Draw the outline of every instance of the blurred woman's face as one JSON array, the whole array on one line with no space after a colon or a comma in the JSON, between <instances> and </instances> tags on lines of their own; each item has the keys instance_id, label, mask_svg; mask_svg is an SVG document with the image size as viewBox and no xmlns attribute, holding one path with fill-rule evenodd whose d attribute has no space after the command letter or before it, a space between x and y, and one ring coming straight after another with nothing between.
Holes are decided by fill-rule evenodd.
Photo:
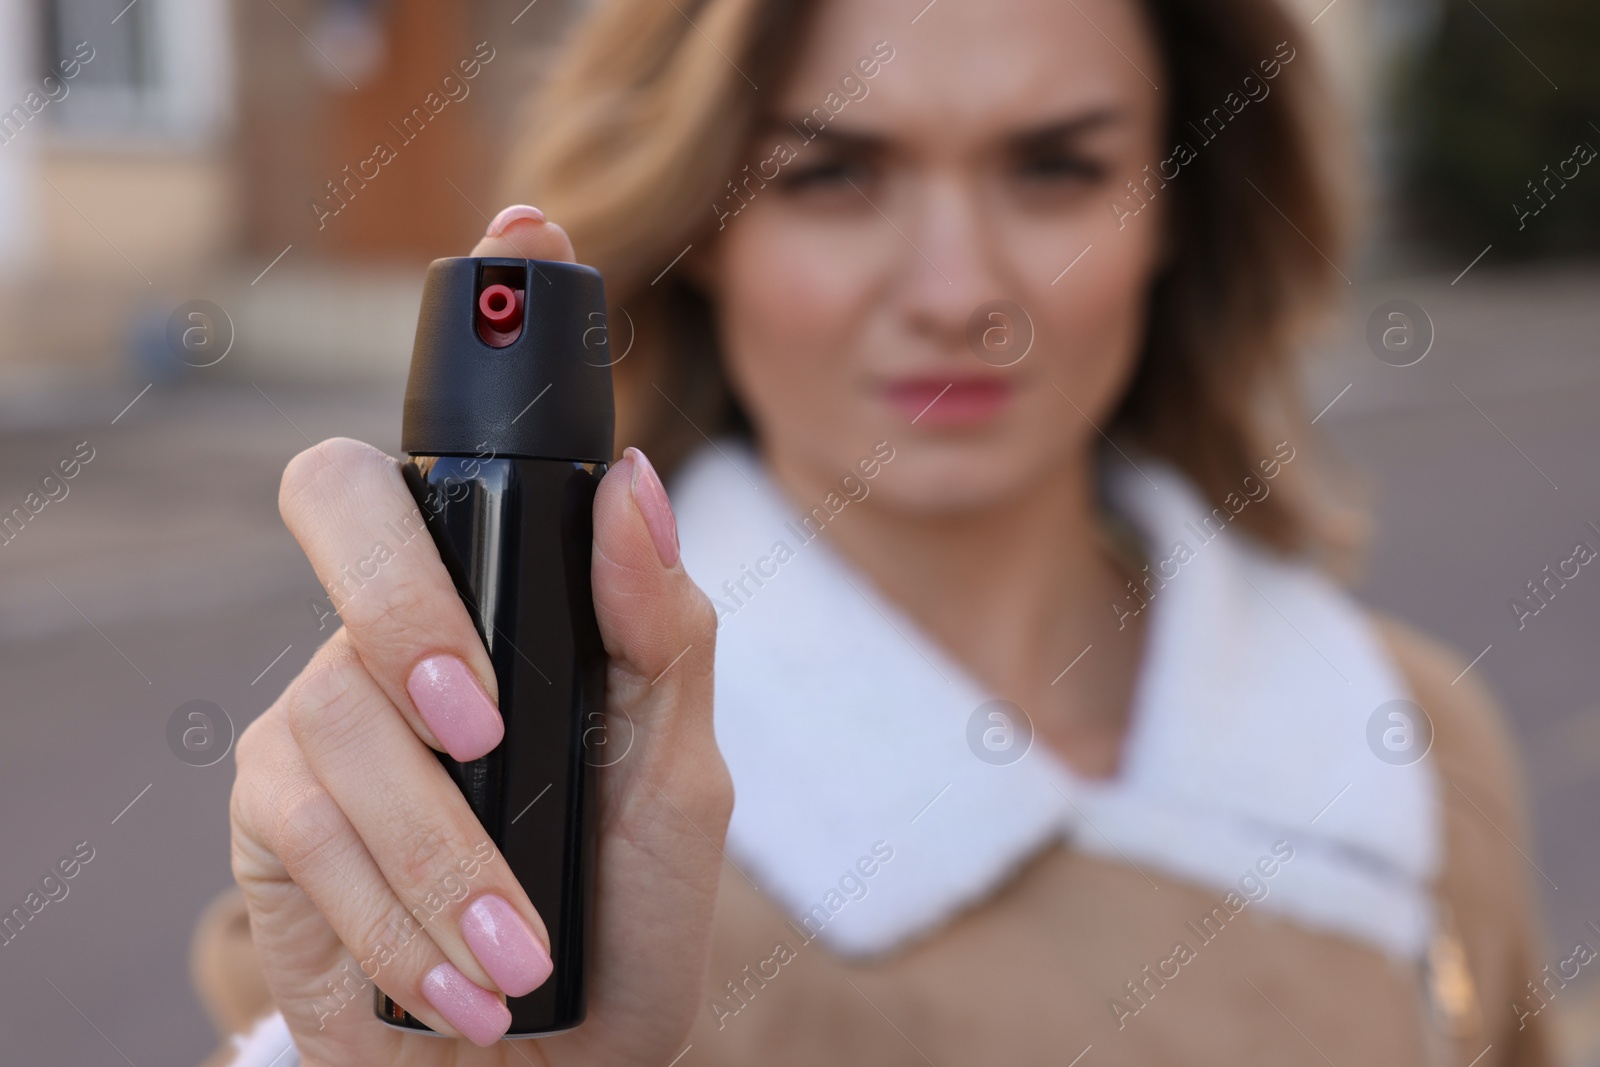
<instances>
[{"instance_id":1,"label":"blurred woman's face","mask_svg":"<svg viewBox=\"0 0 1600 1067\"><path fill-rule=\"evenodd\" d=\"M1140 346L1147 289L1161 254L1164 193L1120 226L1111 204L1142 171L1164 159L1158 51L1137 0L940 0L913 20L903 0L829 0L818 14L789 83L752 146L752 163L716 207L722 226L701 270L717 301L728 371L775 467L834 482L886 439L896 452L874 487L879 503L924 512L983 508L1084 458L1131 373ZM988 313L992 301L1007 301L1021 309Z\"/></svg>"}]
</instances>

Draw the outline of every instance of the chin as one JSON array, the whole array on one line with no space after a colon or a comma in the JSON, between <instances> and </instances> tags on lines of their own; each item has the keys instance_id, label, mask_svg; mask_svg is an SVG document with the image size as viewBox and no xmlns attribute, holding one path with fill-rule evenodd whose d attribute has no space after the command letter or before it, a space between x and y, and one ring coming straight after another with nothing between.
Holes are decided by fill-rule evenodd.
<instances>
[{"instance_id":1,"label":"chin","mask_svg":"<svg viewBox=\"0 0 1600 1067\"><path fill-rule=\"evenodd\" d=\"M945 440L907 441L896 445L896 459L885 467L876 488L882 504L899 511L933 516L958 514L995 507L1024 492L1028 484L1053 463L1048 457L1038 454L1037 445L1023 452L993 439L985 441Z\"/></svg>"}]
</instances>

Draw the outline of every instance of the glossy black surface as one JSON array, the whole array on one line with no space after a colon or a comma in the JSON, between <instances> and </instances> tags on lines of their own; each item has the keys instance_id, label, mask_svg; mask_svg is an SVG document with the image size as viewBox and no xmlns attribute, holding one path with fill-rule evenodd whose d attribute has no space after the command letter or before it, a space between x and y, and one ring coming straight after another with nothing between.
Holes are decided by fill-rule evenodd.
<instances>
[{"instance_id":1,"label":"glossy black surface","mask_svg":"<svg viewBox=\"0 0 1600 1067\"><path fill-rule=\"evenodd\" d=\"M585 756L586 731L602 723L606 660L595 619L590 581L593 498L605 465L542 459L417 456L404 465L405 478L493 661L506 728L503 743L485 758L463 764L439 755L542 917L550 935L554 974L534 993L507 1001L514 1017L508 1037L570 1029L582 1021L593 902L596 766L606 761ZM376 1013L387 1022L419 1030L428 1029L379 991Z\"/></svg>"}]
</instances>

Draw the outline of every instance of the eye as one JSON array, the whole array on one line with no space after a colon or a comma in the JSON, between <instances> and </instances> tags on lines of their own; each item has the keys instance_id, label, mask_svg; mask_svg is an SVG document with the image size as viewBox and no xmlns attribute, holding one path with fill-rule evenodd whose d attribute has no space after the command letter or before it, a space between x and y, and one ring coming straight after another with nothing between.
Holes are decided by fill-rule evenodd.
<instances>
[{"instance_id":1,"label":"eye","mask_svg":"<svg viewBox=\"0 0 1600 1067\"><path fill-rule=\"evenodd\" d=\"M787 168L782 183L782 188L790 192L826 192L841 190L854 194L850 187L852 183L860 189L873 177L873 169L866 160L842 156L810 163L796 162Z\"/></svg>"},{"instance_id":2,"label":"eye","mask_svg":"<svg viewBox=\"0 0 1600 1067\"><path fill-rule=\"evenodd\" d=\"M1105 179L1109 169L1101 160L1083 153L1064 150L1042 150L1024 154L1016 163L1015 174L1025 181L1039 183L1070 183L1095 184Z\"/></svg>"}]
</instances>

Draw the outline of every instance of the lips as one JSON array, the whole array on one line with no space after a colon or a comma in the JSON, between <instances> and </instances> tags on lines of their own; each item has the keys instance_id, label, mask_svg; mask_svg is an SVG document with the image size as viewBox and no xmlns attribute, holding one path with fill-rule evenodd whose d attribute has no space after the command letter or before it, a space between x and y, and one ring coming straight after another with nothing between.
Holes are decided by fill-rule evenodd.
<instances>
[{"instance_id":1,"label":"lips","mask_svg":"<svg viewBox=\"0 0 1600 1067\"><path fill-rule=\"evenodd\" d=\"M926 376L897 379L886 384L881 392L885 401L900 414L920 427L968 427L978 425L998 417L1015 394L1014 386L1007 380L991 377L937 377Z\"/></svg>"}]
</instances>

